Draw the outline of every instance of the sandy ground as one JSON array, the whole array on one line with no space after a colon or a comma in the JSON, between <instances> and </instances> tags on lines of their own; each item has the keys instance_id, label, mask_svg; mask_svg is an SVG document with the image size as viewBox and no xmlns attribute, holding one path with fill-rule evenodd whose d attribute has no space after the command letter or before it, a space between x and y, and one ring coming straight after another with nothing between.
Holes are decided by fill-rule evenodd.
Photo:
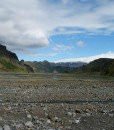
<instances>
[{"instance_id":1,"label":"sandy ground","mask_svg":"<svg viewBox=\"0 0 114 130\"><path fill-rule=\"evenodd\" d=\"M57 75L59 76L49 75L30 75L8 74L0 74L0 130L113 130L114 128L114 80L95 79L91 79L85 78L86 79L78 78L78 79L73 76L65 76Z\"/></svg>"}]
</instances>

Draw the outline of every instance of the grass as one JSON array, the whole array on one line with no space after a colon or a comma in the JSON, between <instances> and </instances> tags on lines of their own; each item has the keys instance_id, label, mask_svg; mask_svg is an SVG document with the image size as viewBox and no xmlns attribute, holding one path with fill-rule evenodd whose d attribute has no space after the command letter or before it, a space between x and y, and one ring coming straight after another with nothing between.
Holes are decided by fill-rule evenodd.
<instances>
[{"instance_id":1,"label":"grass","mask_svg":"<svg viewBox=\"0 0 114 130\"><path fill-rule=\"evenodd\" d=\"M1 70L4 71L4 70L8 72L10 71L17 72L26 72L26 70L22 67L18 65L15 63L14 63L11 61L3 57L0 57L0 62L2 65L2 66Z\"/></svg>"}]
</instances>

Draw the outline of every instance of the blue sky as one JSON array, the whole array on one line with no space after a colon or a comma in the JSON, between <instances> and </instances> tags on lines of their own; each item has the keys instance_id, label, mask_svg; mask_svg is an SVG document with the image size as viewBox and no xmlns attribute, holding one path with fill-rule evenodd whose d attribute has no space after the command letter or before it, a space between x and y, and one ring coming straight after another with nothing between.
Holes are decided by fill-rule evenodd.
<instances>
[{"instance_id":1,"label":"blue sky","mask_svg":"<svg viewBox=\"0 0 114 130\"><path fill-rule=\"evenodd\" d=\"M54 62L80 61L89 62L95 59L100 58L114 58L114 0L28 0L5 0L0 2L0 41L7 46L9 50L16 52L20 60L22 59L32 61L41 61L46 60Z\"/></svg>"}]
</instances>

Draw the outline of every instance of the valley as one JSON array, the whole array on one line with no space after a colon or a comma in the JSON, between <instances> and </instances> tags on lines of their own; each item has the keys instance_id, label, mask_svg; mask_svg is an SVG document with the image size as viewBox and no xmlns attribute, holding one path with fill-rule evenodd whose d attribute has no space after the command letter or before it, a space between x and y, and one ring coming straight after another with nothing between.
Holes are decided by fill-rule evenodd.
<instances>
[{"instance_id":1,"label":"valley","mask_svg":"<svg viewBox=\"0 0 114 130\"><path fill-rule=\"evenodd\" d=\"M84 130L113 130L114 126L113 121L114 123L114 83L113 79L101 78L102 79L96 78L92 78L74 77L74 75L64 74L52 74L46 73L48 74L41 73L33 74L5 73L1 73L0 76L0 130L11 130L77 130L75 129Z\"/></svg>"}]
</instances>

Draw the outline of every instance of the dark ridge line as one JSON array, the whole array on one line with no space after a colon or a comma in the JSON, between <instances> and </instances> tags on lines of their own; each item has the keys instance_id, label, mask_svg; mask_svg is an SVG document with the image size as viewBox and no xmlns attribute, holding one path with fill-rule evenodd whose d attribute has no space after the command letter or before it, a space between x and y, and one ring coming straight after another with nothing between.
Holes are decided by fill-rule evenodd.
<instances>
[{"instance_id":1,"label":"dark ridge line","mask_svg":"<svg viewBox=\"0 0 114 130\"><path fill-rule=\"evenodd\" d=\"M14 103L17 104L15 103L24 104L41 104L39 103L48 104L63 104L61 103L68 104L76 104L89 103L96 103L105 104L110 103L114 103L114 100L87 100L89 101L85 100L77 100L73 101L67 100L62 101L58 100L49 100L51 101L46 101L32 102L16 102L10 101L12 102L8 101L10 102L5 101L7 102L1 102L0 100L0 104L5 103L12 103L10 104Z\"/></svg>"}]
</instances>

